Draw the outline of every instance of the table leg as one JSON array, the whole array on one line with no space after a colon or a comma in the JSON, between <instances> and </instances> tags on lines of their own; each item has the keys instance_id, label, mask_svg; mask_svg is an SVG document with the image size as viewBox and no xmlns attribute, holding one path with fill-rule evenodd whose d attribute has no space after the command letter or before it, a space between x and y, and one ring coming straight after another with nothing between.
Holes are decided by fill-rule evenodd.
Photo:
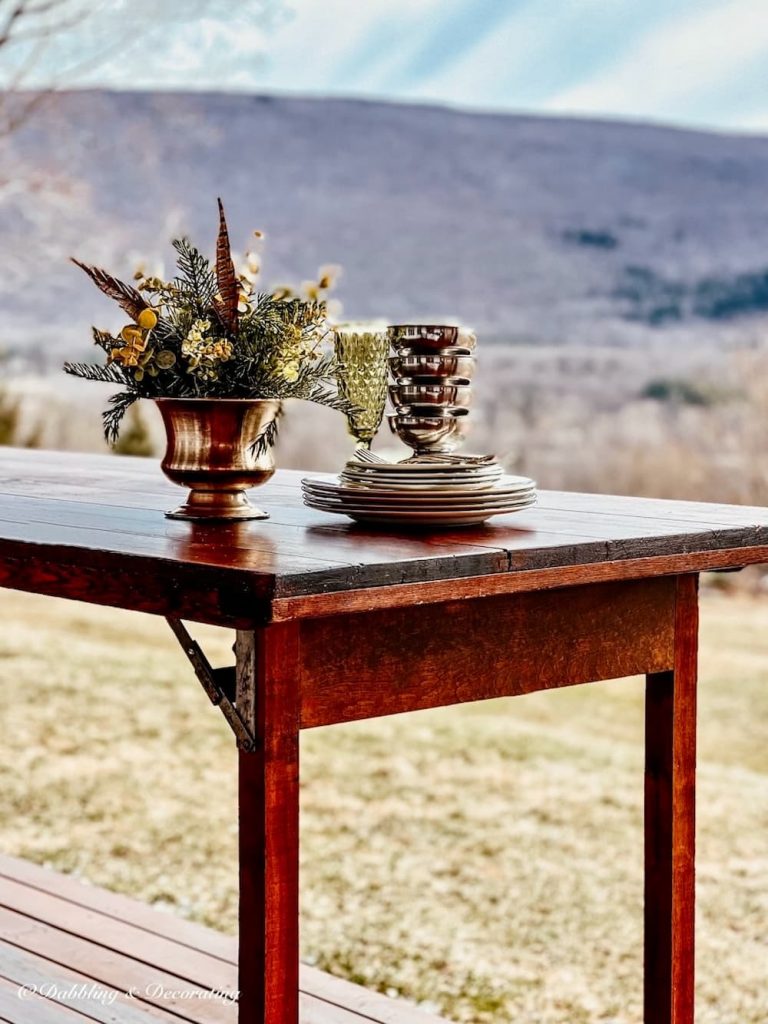
<instances>
[{"instance_id":1,"label":"table leg","mask_svg":"<svg viewBox=\"0 0 768 1024\"><path fill-rule=\"evenodd\" d=\"M299 747L298 642L295 623L273 625L257 631L240 631L237 636L237 707L252 728L257 741L255 753L239 752L240 895L239 914L239 1024L298 1024L299 944Z\"/></svg>"},{"instance_id":2,"label":"table leg","mask_svg":"<svg viewBox=\"0 0 768 1024\"><path fill-rule=\"evenodd\" d=\"M644 1024L692 1024L694 1019L695 821L696 699L698 616L697 575L678 577L676 597L674 671L647 675L646 700L645 832L645 937Z\"/></svg>"}]
</instances>

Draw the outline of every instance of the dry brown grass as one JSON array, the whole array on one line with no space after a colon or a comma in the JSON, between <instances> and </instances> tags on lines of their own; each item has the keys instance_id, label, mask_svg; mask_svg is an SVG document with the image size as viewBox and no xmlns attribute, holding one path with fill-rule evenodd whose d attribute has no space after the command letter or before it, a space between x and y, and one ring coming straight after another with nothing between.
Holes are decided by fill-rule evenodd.
<instances>
[{"instance_id":1,"label":"dry brown grass","mask_svg":"<svg viewBox=\"0 0 768 1024\"><path fill-rule=\"evenodd\" d=\"M312 732L303 736L303 949L319 965L385 991L403 993L461 1021L531 1024L629 1023L640 1019L642 687L636 679ZM140 616L4 593L0 599L4 627L0 644L6 696L2 708L2 844L5 851L57 867L227 930L235 928L235 758L229 732L201 692L163 623ZM699 844L699 1023L704 1024L763 1024L768 1017L765 928L768 917L768 600L710 594L703 600ZM205 630L206 643L228 661L228 636Z\"/></svg>"}]
</instances>

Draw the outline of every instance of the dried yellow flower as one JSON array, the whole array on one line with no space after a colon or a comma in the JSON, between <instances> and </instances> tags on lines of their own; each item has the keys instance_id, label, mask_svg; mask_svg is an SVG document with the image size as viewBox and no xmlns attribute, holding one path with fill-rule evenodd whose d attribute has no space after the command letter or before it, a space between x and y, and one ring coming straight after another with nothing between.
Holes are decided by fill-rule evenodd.
<instances>
[{"instance_id":1,"label":"dried yellow flower","mask_svg":"<svg viewBox=\"0 0 768 1024\"><path fill-rule=\"evenodd\" d=\"M146 308L138 315L137 322L141 328L148 331L153 329L157 325L158 319L157 314L151 308Z\"/></svg>"},{"instance_id":2,"label":"dried yellow flower","mask_svg":"<svg viewBox=\"0 0 768 1024\"><path fill-rule=\"evenodd\" d=\"M334 264L328 264L320 267L318 285L321 290L328 290L334 287L337 280L341 274L341 266Z\"/></svg>"},{"instance_id":3,"label":"dried yellow flower","mask_svg":"<svg viewBox=\"0 0 768 1024\"><path fill-rule=\"evenodd\" d=\"M209 320L195 320L192 325L181 345L182 354L186 356L188 360L186 370L204 380L212 380L218 377L217 363L228 361L233 355L233 347L230 341L223 339L213 339L207 336L206 332L210 330L211 324Z\"/></svg>"},{"instance_id":4,"label":"dried yellow flower","mask_svg":"<svg viewBox=\"0 0 768 1024\"><path fill-rule=\"evenodd\" d=\"M155 357L155 364L160 369L167 369L176 364L176 356L172 351L165 349L160 351L159 351Z\"/></svg>"}]
</instances>

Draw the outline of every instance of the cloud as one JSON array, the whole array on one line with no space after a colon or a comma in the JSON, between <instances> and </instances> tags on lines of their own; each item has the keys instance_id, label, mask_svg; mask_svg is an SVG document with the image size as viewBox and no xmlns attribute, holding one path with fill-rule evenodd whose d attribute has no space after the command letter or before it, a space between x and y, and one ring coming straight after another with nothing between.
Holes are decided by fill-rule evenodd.
<instances>
[{"instance_id":1,"label":"cloud","mask_svg":"<svg viewBox=\"0 0 768 1024\"><path fill-rule=\"evenodd\" d=\"M27 84L152 89L218 89L446 102L489 109L521 109L562 114L628 117L753 130L766 129L764 64L768 57L768 0L481 0L261 0L130 0L113 0L54 41Z\"/></svg>"},{"instance_id":2,"label":"cloud","mask_svg":"<svg viewBox=\"0 0 768 1024\"><path fill-rule=\"evenodd\" d=\"M440 67L434 74L426 75L413 86L412 93L420 97L445 100L462 105L474 105L491 108L499 108L515 104L517 94L526 82L530 92L546 87L546 81L549 76L548 55L561 39L572 40L580 18L584 15L584 0L575 0L555 15L552 8L537 2L507 6L504 15L495 21L492 30L475 39L470 36L462 39L462 46L449 67Z\"/></svg>"},{"instance_id":3,"label":"cloud","mask_svg":"<svg viewBox=\"0 0 768 1024\"><path fill-rule=\"evenodd\" d=\"M688 13L670 20L664 19L650 31L641 36L625 54L610 67L550 97L543 105L546 110L569 114L607 114L624 116L680 119L706 117L706 97L720 85L729 85L746 65L761 57L768 57L768 4L763 0L728 0L704 7L694 3Z\"/></svg>"}]
</instances>

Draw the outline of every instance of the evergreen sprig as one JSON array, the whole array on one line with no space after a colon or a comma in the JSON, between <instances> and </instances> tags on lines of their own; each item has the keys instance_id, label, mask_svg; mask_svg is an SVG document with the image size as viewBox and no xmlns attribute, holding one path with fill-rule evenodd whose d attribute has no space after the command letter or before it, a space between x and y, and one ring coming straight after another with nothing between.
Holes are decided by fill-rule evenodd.
<instances>
[{"instance_id":1,"label":"evergreen sprig","mask_svg":"<svg viewBox=\"0 0 768 1024\"><path fill-rule=\"evenodd\" d=\"M128 410L140 397L136 391L124 391L112 395L109 400L110 408L103 411L102 416L103 427L106 440L111 446L117 442L123 418Z\"/></svg>"},{"instance_id":2,"label":"evergreen sprig","mask_svg":"<svg viewBox=\"0 0 768 1024\"><path fill-rule=\"evenodd\" d=\"M65 362L63 368L66 373L88 380L121 385L133 387L133 382L127 375L122 367L114 363L105 364L107 365Z\"/></svg>"},{"instance_id":3,"label":"evergreen sprig","mask_svg":"<svg viewBox=\"0 0 768 1024\"><path fill-rule=\"evenodd\" d=\"M282 407L278 414L273 420L269 421L249 447L256 458L262 458L276 442L279 431L279 421L283 413Z\"/></svg>"},{"instance_id":4,"label":"evergreen sprig","mask_svg":"<svg viewBox=\"0 0 768 1024\"><path fill-rule=\"evenodd\" d=\"M201 317L212 305L217 289L215 277L209 262L185 237L172 242L178 254L177 265L179 276L174 279L173 284L179 294L179 304L184 308L184 299Z\"/></svg>"}]
</instances>

